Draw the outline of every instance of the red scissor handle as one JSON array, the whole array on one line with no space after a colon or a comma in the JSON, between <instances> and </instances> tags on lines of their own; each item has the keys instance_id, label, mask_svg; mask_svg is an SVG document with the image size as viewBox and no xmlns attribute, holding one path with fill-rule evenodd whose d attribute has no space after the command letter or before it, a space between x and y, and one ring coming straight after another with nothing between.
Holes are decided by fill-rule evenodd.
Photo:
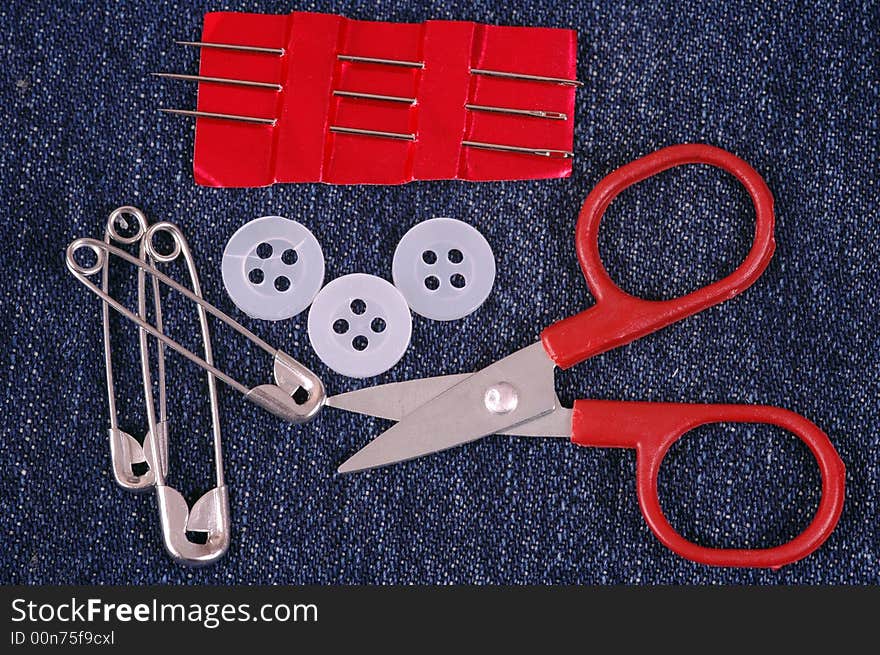
<instances>
[{"instance_id":1,"label":"red scissor handle","mask_svg":"<svg viewBox=\"0 0 880 655\"><path fill-rule=\"evenodd\" d=\"M623 166L602 179L586 199L580 213L576 230L576 247L580 264L590 289L596 300L596 305L546 328L542 333L542 341L549 355L560 368L567 368L590 357L625 344L736 295L750 286L765 271L774 251L774 223L773 200L770 190L759 174L743 160L724 150L704 144L683 144L665 148ZM600 222L608 206L623 190L660 172L679 165L696 163L716 166L735 176L746 188L754 204L756 216L755 237L751 250L740 266L728 276L682 297L663 301L651 301L638 298L625 292L611 279L600 258L598 240Z\"/></svg>"},{"instance_id":2,"label":"red scissor handle","mask_svg":"<svg viewBox=\"0 0 880 655\"><path fill-rule=\"evenodd\" d=\"M806 418L785 409L765 406L714 404L699 404L580 400L574 403L572 426L572 441L581 446L635 448L637 452L636 484L641 510L650 528L664 545L685 558L708 565L722 566L778 568L807 556L821 545L835 528L842 510L845 492L845 467L826 434ZM762 423L775 425L795 434L807 445L818 463L822 480L822 496L813 520L803 532L788 543L765 549L724 549L704 547L688 541L673 528L663 513L658 494L658 475L661 463L670 446L687 432L698 426L718 422Z\"/></svg>"}]
</instances>

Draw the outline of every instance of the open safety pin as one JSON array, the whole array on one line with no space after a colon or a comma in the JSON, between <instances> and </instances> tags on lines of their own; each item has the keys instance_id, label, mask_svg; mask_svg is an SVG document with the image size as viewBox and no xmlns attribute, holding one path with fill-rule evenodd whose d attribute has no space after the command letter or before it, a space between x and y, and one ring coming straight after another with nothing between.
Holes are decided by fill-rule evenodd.
<instances>
[{"instance_id":1,"label":"open safety pin","mask_svg":"<svg viewBox=\"0 0 880 655\"><path fill-rule=\"evenodd\" d=\"M69 244L66 251L66 264L71 273L90 290L114 309L160 341L241 393L250 401L284 419L294 423L303 423L314 417L323 405L326 395L323 384L315 374L283 351L274 348L230 317L188 289L184 287L151 265L134 257L114 246L92 238L78 238ZM273 372L275 383L249 388L231 377L206 360L194 354L155 326L131 311L88 278L101 270L107 257L112 254L141 269L203 308L273 357ZM75 253L83 248L89 248L97 258L96 263L90 266L81 265L75 258Z\"/></svg>"},{"instance_id":2,"label":"open safety pin","mask_svg":"<svg viewBox=\"0 0 880 655\"><path fill-rule=\"evenodd\" d=\"M155 462L160 462L163 467L163 474L167 474L167 443L166 420L167 413L165 375L164 345L159 343L158 360L159 420L151 423L142 444L128 433L119 428L110 339L110 308L107 302L102 302L102 327L110 425L109 436L112 469L114 478L119 486L130 491L142 491L154 485L156 477ZM128 205L116 209L109 215L105 231L104 243L116 242L125 245L135 244L142 239L148 228L147 218L139 209ZM123 222L125 216L133 217L137 225L137 232L127 237L118 232L117 224ZM155 317L158 329L162 331L162 316L158 288L158 281L153 279ZM108 294L109 284L109 261L105 260L101 269L101 289ZM161 456L148 461L148 453L157 453ZM154 408L151 403L147 409L155 414ZM146 471L139 472L146 465Z\"/></svg>"},{"instance_id":3,"label":"open safety pin","mask_svg":"<svg viewBox=\"0 0 880 655\"><path fill-rule=\"evenodd\" d=\"M167 465L156 467L155 482L163 542L166 549L177 562L194 566L202 566L215 561L224 555L229 546L231 533L229 514L228 491L224 481L221 436L216 380L212 373L208 372L207 377L213 439L216 486L200 497L191 510L181 492L166 484ZM141 243L141 260L169 262L181 254L188 270L193 293L200 298L202 294L194 260L187 242L179 228L167 221L153 224L146 232ZM153 388L150 366L147 331L143 328L138 331L142 374L148 421L151 431L156 431L158 426L153 399ZM213 353L205 308L199 303L197 309L204 350L204 361L213 367ZM145 268L138 268L138 317L146 322ZM175 245L171 255L164 255L155 248L153 239L159 231L170 234ZM160 452L154 440L151 456L154 461L167 462L167 452ZM199 533L207 535L203 543L189 539L188 533ZM153 276L154 287L158 287L158 280Z\"/></svg>"}]
</instances>

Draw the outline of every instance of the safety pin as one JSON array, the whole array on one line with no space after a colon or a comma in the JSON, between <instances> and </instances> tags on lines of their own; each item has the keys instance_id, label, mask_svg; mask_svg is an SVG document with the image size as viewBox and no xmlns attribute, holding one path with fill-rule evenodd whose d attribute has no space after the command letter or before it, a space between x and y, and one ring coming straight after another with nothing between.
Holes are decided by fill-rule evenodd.
<instances>
[{"instance_id":1,"label":"safety pin","mask_svg":"<svg viewBox=\"0 0 880 655\"><path fill-rule=\"evenodd\" d=\"M285 55L285 50L281 48L262 47L214 42L192 41L174 41L179 45L203 48L220 49L225 50L264 54L269 54L279 56Z\"/></svg>"},{"instance_id":2,"label":"safety pin","mask_svg":"<svg viewBox=\"0 0 880 655\"><path fill-rule=\"evenodd\" d=\"M486 150L526 154L535 155L553 159L570 159L575 155L570 151L540 148L533 148L490 143L465 140L461 142L463 146Z\"/></svg>"},{"instance_id":3,"label":"safety pin","mask_svg":"<svg viewBox=\"0 0 880 655\"><path fill-rule=\"evenodd\" d=\"M273 90L278 91L283 90L283 86L277 83L273 83L227 78L198 75L174 73L160 72L154 72L150 74L156 77L188 81L196 81L202 83L211 83Z\"/></svg>"},{"instance_id":4,"label":"safety pin","mask_svg":"<svg viewBox=\"0 0 880 655\"><path fill-rule=\"evenodd\" d=\"M66 264L71 273L93 293L103 300L109 303L111 307L160 341L241 393L250 401L284 419L294 423L301 423L311 420L320 410L327 396L321 380L307 368L282 351L274 348L230 317L146 262L141 261L118 248L91 238L78 238L69 244L66 251ZM196 303L273 357L273 375L275 383L248 388L202 358L194 354L155 326L138 316L92 282L88 278L99 271L105 259L112 254L143 270L191 301ZM91 266L80 265L75 258L75 253L82 248L88 248L96 255L97 263Z\"/></svg>"},{"instance_id":5,"label":"safety pin","mask_svg":"<svg viewBox=\"0 0 880 655\"><path fill-rule=\"evenodd\" d=\"M158 353L159 389L159 420L150 423L142 444L129 434L119 428L110 338L109 304L102 302L102 327L110 425L109 436L112 471L118 485L130 491L143 491L155 484L158 461L163 474L167 474L167 411L165 377L164 345L160 343ZM139 209L129 206L116 208L109 216L105 230L104 243L109 244L114 241L124 245L133 245L142 239L148 228L147 218ZM133 216L137 225L137 232L127 238L119 233L115 226L127 215ZM158 281L153 279L154 309L158 329L162 329L161 305L158 293ZM109 294L109 261L105 260L101 269L101 289ZM155 415L155 407L148 404L147 413ZM136 472L139 465L148 467L143 473ZM147 456L157 452L161 455L157 458Z\"/></svg>"},{"instance_id":6,"label":"safety pin","mask_svg":"<svg viewBox=\"0 0 880 655\"><path fill-rule=\"evenodd\" d=\"M198 499L191 509L181 493L166 483L167 468L157 468L155 480L160 520L164 545L173 558L180 563L196 566L206 565L222 557L228 548L231 536L229 515L228 490L224 482L221 435L216 380L212 373L208 371L207 380L213 438L216 486ZM141 260L168 261L175 258L161 254L154 246L154 237L160 231L170 234L175 245L174 250L182 255L187 268L193 293L201 299L202 293L198 275L189 245L178 227L167 222L153 224L146 232L141 243ZM148 421L152 431L157 428L157 422L154 407L147 335L147 330L139 329L139 342L142 374ZM204 350L204 361L213 367L213 355L206 309L199 303L197 309ZM138 317L146 322L145 268L138 268ZM204 542L192 541L187 533L200 533L206 535ZM159 452L154 442L152 456L155 462L168 454ZM158 282L153 278L156 287Z\"/></svg>"}]
</instances>

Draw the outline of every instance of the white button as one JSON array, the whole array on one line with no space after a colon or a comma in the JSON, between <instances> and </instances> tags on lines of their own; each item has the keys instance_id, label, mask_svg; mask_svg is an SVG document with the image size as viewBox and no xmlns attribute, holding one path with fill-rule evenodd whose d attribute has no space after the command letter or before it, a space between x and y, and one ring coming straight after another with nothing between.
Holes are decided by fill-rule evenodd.
<instances>
[{"instance_id":1,"label":"white button","mask_svg":"<svg viewBox=\"0 0 880 655\"><path fill-rule=\"evenodd\" d=\"M222 262L222 276L225 288L237 307L253 318L278 320L292 317L307 308L320 289L324 279L324 257L318 241L310 231L298 222L277 216L265 216L249 222L233 234L225 249Z\"/></svg>"},{"instance_id":2,"label":"white button","mask_svg":"<svg viewBox=\"0 0 880 655\"><path fill-rule=\"evenodd\" d=\"M351 274L336 279L327 284L315 298L308 315L308 333L313 348L323 362L335 372L351 377L364 378L384 373L400 360L409 345L411 334L411 315L405 298L392 284L383 279L365 274Z\"/></svg>"},{"instance_id":3,"label":"white button","mask_svg":"<svg viewBox=\"0 0 880 655\"><path fill-rule=\"evenodd\" d=\"M461 221L449 218L435 218L416 225L405 234L396 248L393 260L392 273L395 285L402 292L413 311L430 319L451 320L461 318L473 312L485 301L492 289L496 271L494 258L490 245L476 229Z\"/></svg>"}]
</instances>

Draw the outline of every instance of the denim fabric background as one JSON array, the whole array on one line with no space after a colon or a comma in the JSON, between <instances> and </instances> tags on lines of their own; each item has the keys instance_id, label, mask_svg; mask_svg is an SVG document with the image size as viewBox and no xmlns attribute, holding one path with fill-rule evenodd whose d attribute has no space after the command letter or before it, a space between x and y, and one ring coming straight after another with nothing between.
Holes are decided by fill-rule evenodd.
<instances>
[{"instance_id":1,"label":"denim fabric background","mask_svg":"<svg viewBox=\"0 0 880 655\"><path fill-rule=\"evenodd\" d=\"M878 308L878 8L874 3L718 2L506 2L482 0L435 2L13 2L0 6L2 57L2 296L0 580L6 583L873 583L880 581ZM64 248L75 236L101 237L108 212L121 204L139 205L152 220L173 220L190 236L207 298L267 340L312 366L334 393L380 382L476 369L536 339L542 327L592 303L575 259L572 231L580 205L593 185L608 172L661 146L688 141L709 142L737 153L763 174L776 198L778 251L765 275L744 295L556 377L561 396L664 401L767 403L797 410L827 431L848 468L847 500L839 526L819 552L779 571L718 569L687 562L665 549L649 531L636 506L633 451L576 448L559 440L490 438L452 451L370 473L339 477L334 468L383 429L385 423L328 409L313 424L292 428L221 385L224 449L235 535L226 559L207 569L189 570L174 564L161 547L153 495L131 495L116 487L110 475L99 303L64 269ZM198 52L172 44L174 39L199 37L203 12L224 9L282 13L293 9L331 11L362 19L417 21L432 18L575 28L580 42L574 173L570 179L486 184L442 182L390 187L295 185L239 190L199 188L192 179L193 121L159 114L157 107L194 107L194 85L148 78L148 71L196 72ZM249 319L236 309L221 287L220 264L225 241L245 222L266 213L292 217L311 227L325 250L328 280L353 271L390 277L393 248L409 226L435 215L460 217L479 228L494 247L499 270L493 294L481 309L463 320L441 324L415 316L411 349L391 372L363 383L333 374L314 356L305 333L306 314L275 324ZM819 474L805 447L790 434L753 426L702 428L672 448L661 478L664 507L682 534L707 545L770 546L790 539L806 525L818 501ZM686 167L659 176L626 193L608 210L601 236L607 266L626 289L652 299L682 294L733 270L749 248L754 217L746 193L731 177L705 167ZM204 375L179 357L169 354L172 482L192 499L211 484L212 469ZM122 427L141 436L145 424L134 331L117 315L114 348ZM250 386L270 379L270 359L215 322L214 348L219 365ZM171 293L165 304L171 334L196 348L196 313ZM111 275L114 292L132 304L135 278L120 264Z\"/></svg>"}]
</instances>

